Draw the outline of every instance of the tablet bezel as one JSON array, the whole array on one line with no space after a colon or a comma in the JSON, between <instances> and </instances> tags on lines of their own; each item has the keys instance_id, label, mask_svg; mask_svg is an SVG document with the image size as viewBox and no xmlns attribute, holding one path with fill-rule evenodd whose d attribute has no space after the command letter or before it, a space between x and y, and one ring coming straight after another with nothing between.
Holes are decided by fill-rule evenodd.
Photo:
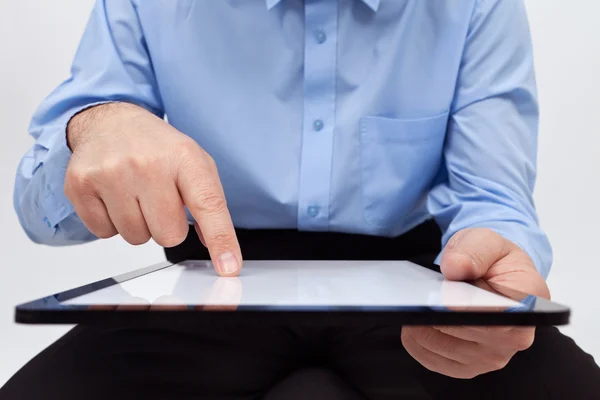
<instances>
[{"instance_id":1,"label":"tablet bezel","mask_svg":"<svg viewBox=\"0 0 600 400\"><path fill-rule=\"evenodd\" d=\"M195 307L172 309L148 310L147 306L128 305L126 310L95 309L90 310L88 305L65 305L60 303L79 296L133 279L172 266L173 262L166 261L160 263L108 278L18 305L15 310L15 322L25 324L152 324L211 323L255 324L348 325L491 325L542 326L569 324L570 309L562 305L539 297L523 295L525 307L517 310L501 311L494 307L478 307L473 310L448 310L425 306L314 306L300 307L244 305L234 310L220 310L202 311ZM436 271L437 266L422 266Z\"/></svg>"}]
</instances>

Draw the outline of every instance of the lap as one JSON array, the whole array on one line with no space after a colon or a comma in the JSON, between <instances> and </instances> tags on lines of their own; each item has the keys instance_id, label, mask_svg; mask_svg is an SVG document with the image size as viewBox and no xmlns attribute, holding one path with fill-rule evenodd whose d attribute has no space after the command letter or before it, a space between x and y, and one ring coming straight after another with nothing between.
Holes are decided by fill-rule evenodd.
<instances>
[{"instance_id":1,"label":"lap","mask_svg":"<svg viewBox=\"0 0 600 400\"><path fill-rule=\"evenodd\" d=\"M283 327L264 329L258 328L242 330L212 327L110 327L78 326L35 358L13 377L0 392L0 399L44 399L48 400L141 398L148 399L251 399L258 398L292 371L294 367L309 362L310 352L302 347L303 332Z\"/></svg>"},{"instance_id":2,"label":"lap","mask_svg":"<svg viewBox=\"0 0 600 400\"><path fill-rule=\"evenodd\" d=\"M349 384L340 378L335 372L325 367L305 367L295 371L281 381L268 391L263 400L304 400L308 399L313 400L365 400L365 397Z\"/></svg>"},{"instance_id":3,"label":"lap","mask_svg":"<svg viewBox=\"0 0 600 400\"><path fill-rule=\"evenodd\" d=\"M589 398L600 394L600 370L591 357L578 348L573 341L554 328L539 328L532 349L517 354L504 370L483 375L470 380L451 379L424 369L405 352L400 340L400 328L344 329L339 328L305 329L282 327L271 328L129 327L92 327L78 326L35 358L0 390L0 399L118 399L123 398L168 399L248 399L263 398L269 400L301 398L322 399L433 399L455 397L495 399L538 399Z\"/></svg>"}]
</instances>

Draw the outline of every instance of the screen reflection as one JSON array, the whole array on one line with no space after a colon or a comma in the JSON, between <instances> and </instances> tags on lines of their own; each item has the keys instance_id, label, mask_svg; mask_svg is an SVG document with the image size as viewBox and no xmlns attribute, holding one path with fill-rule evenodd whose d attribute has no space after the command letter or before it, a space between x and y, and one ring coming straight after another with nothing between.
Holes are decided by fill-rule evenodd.
<instances>
[{"instance_id":1,"label":"screen reflection","mask_svg":"<svg viewBox=\"0 0 600 400\"><path fill-rule=\"evenodd\" d=\"M500 287L492 287L484 282L467 283L446 281L439 273L407 262L334 262L248 261L241 276L237 278L223 278L216 275L210 262L204 261L187 261L129 280L63 301L61 305L84 305L97 310L175 310L236 311L240 306L259 307L270 309L303 309L307 308L332 309L346 308L359 309L421 307L447 311L483 310L494 311L513 311L526 310L533 305L535 298Z\"/></svg>"}]
</instances>

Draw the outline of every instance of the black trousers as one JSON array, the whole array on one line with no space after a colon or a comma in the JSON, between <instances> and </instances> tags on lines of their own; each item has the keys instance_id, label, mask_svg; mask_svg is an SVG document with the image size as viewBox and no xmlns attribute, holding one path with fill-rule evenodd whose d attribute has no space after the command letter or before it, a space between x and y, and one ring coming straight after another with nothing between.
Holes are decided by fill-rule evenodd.
<instances>
[{"instance_id":1,"label":"black trousers","mask_svg":"<svg viewBox=\"0 0 600 400\"><path fill-rule=\"evenodd\" d=\"M359 328L293 326L236 328L195 325L181 326L131 326L78 326L31 361L0 390L0 400L61 399L262 399L447 399L460 398L505 399L600 399L600 370L591 357L555 328L539 328L532 348L516 355L504 369L467 380L452 379L426 370L406 353L400 341L400 327L366 326ZM439 249L439 230L431 223L426 223L400 238L387 239L335 234L305 234L289 231L240 231L239 236L246 259L284 259L288 258L339 259L412 259L427 263ZM168 258L176 261L185 258L205 258L206 253L191 233L184 245L166 251Z\"/></svg>"}]
</instances>

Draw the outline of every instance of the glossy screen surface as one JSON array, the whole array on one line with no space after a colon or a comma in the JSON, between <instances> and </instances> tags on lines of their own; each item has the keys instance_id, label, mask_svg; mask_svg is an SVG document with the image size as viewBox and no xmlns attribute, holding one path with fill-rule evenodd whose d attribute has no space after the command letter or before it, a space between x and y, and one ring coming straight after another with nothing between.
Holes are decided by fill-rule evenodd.
<instances>
[{"instance_id":1,"label":"glossy screen surface","mask_svg":"<svg viewBox=\"0 0 600 400\"><path fill-rule=\"evenodd\" d=\"M417 306L450 308L491 308L506 309L525 308L524 304L467 283L445 281L441 274L409 262L401 261L246 261L241 276L236 278L221 278L217 276L211 263L206 261L187 261L162 268L156 271L63 301L62 305L148 305L161 304L195 306L232 306L299 307L412 307Z\"/></svg>"}]
</instances>

